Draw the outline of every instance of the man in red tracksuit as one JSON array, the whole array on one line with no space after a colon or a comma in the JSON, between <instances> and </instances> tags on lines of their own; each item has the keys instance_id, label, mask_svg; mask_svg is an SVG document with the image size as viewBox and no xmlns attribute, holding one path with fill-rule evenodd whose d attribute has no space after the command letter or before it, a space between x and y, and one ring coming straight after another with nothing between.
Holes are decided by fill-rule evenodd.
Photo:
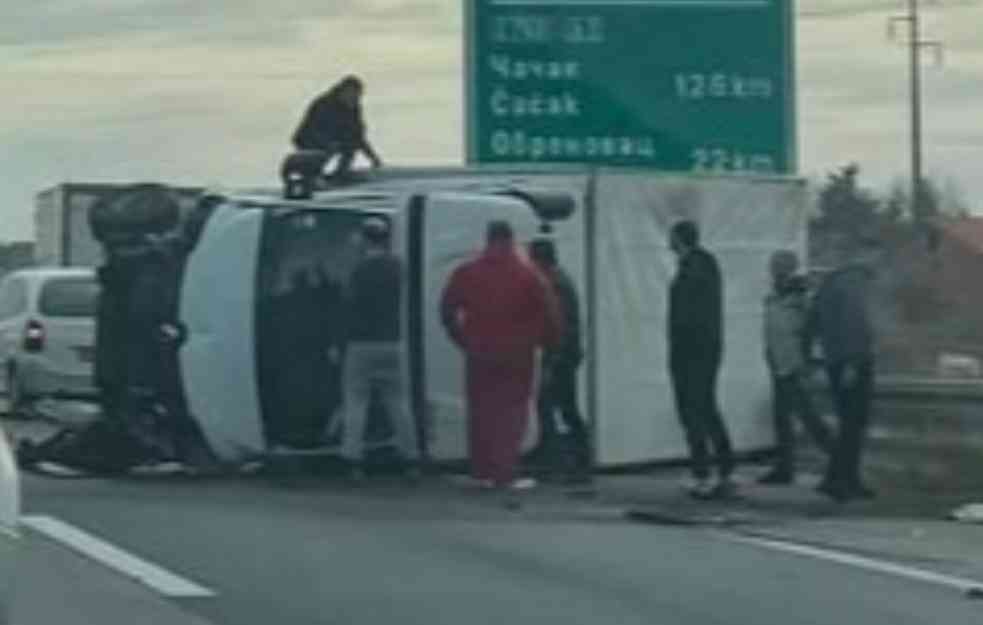
<instances>
[{"instance_id":1,"label":"man in red tracksuit","mask_svg":"<svg viewBox=\"0 0 983 625\"><path fill-rule=\"evenodd\" d=\"M469 419L469 443L472 474L479 481L505 490L516 486L516 468L519 462L520 448L527 426L533 393L537 349L557 343L562 332L559 309L548 283L531 262L518 255L511 226L506 222L491 222L487 232L487 247L479 257L460 266L452 275L444 291L441 304L442 319L449 336L464 352L466 359L466 389Z\"/></svg>"}]
</instances>

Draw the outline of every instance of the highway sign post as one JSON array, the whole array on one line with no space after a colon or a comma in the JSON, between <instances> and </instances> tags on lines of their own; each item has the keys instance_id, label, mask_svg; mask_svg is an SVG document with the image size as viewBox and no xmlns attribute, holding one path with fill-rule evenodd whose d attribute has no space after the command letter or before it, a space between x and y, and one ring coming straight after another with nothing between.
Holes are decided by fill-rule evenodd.
<instances>
[{"instance_id":1,"label":"highway sign post","mask_svg":"<svg viewBox=\"0 0 983 625\"><path fill-rule=\"evenodd\" d=\"M469 0L467 7L466 68L468 161L472 163L580 163L633 166L673 171L792 173L796 172L793 0Z\"/></svg>"}]
</instances>

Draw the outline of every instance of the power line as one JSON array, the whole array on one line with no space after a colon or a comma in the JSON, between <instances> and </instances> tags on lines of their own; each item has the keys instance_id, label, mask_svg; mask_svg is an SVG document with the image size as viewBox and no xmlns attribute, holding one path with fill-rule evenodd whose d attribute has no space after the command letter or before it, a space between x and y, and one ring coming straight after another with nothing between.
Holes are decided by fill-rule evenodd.
<instances>
[{"instance_id":1,"label":"power line","mask_svg":"<svg viewBox=\"0 0 983 625\"><path fill-rule=\"evenodd\" d=\"M892 12L898 9L901 3L897 0L882 1L857 4L853 3L849 6L831 7L823 9L807 9L798 11L797 16L804 19L823 18L835 18L859 16L875 13ZM936 10L944 10L979 7L983 5L983 0L932 0L925 4Z\"/></svg>"},{"instance_id":2,"label":"power line","mask_svg":"<svg viewBox=\"0 0 983 625\"><path fill-rule=\"evenodd\" d=\"M909 49L910 71L910 106L911 120L910 124L911 140L911 206L912 214L917 223L921 223L923 217L921 207L923 196L922 149L922 108L921 85L921 50L932 49L935 53L937 63L942 64L943 45L940 41L922 39L920 25L919 0L908 0L908 14L891 17L888 22L889 37L893 39L896 33L895 28L898 23L907 23L908 27L907 44Z\"/></svg>"}]
</instances>

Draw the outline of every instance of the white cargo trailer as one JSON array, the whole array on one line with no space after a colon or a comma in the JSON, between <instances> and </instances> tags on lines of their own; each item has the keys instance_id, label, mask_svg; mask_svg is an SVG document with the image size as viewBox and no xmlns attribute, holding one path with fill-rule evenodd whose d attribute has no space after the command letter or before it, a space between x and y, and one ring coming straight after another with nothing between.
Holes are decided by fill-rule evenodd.
<instances>
[{"instance_id":1,"label":"white cargo trailer","mask_svg":"<svg viewBox=\"0 0 983 625\"><path fill-rule=\"evenodd\" d=\"M90 231L88 216L90 208L105 199L130 186L125 184L91 183L63 183L39 192L35 198L35 245L34 260L36 265L48 267L55 266L97 267L104 258L102 248ZM201 192L200 188L174 186L171 189L183 212L188 212L193 208Z\"/></svg>"}]
</instances>

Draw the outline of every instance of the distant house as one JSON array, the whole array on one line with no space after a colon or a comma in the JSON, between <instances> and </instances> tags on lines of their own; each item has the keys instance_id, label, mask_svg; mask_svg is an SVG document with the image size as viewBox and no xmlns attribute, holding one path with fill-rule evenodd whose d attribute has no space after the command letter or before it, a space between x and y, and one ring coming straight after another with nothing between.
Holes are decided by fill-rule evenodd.
<instances>
[{"instance_id":1,"label":"distant house","mask_svg":"<svg viewBox=\"0 0 983 625\"><path fill-rule=\"evenodd\" d=\"M102 248L89 231L88 210L100 201L126 188L127 184L81 183L65 183L44 190L38 193L35 200L35 262L41 266L98 266L102 261ZM170 188L183 211L191 211L204 189L172 186Z\"/></svg>"},{"instance_id":2,"label":"distant house","mask_svg":"<svg viewBox=\"0 0 983 625\"><path fill-rule=\"evenodd\" d=\"M948 222L942 226L935 268L938 289L942 300L950 307L957 307L958 315L974 325L983 343L983 279L983 218L971 217Z\"/></svg>"},{"instance_id":3,"label":"distant house","mask_svg":"<svg viewBox=\"0 0 983 625\"><path fill-rule=\"evenodd\" d=\"M918 246L905 251L907 263L902 270L901 288L895 291L896 303L901 314L900 323L889 332L882 332L882 340L893 359L904 368L941 373L943 369L953 369L952 363L976 361L972 368L959 365L961 369L977 368L983 361L983 250L983 218L962 218L941 223L935 234L934 251L926 255L924 247Z\"/></svg>"},{"instance_id":4,"label":"distant house","mask_svg":"<svg viewBox=\"0 0 983 625\"><path fill-rule=\"evenodd\" d=\"M871 296L878 341L878 369L885 373L936 375L944 366L966 356L983 362L983 217L940 220L926 246L925 236L903 228L887 228L881 236L886 244ZM829 232L814 228L812 232L810 266L818 281L824 270L838 265L830 253L834 242Z\"/></svg>"}]
</instances>

